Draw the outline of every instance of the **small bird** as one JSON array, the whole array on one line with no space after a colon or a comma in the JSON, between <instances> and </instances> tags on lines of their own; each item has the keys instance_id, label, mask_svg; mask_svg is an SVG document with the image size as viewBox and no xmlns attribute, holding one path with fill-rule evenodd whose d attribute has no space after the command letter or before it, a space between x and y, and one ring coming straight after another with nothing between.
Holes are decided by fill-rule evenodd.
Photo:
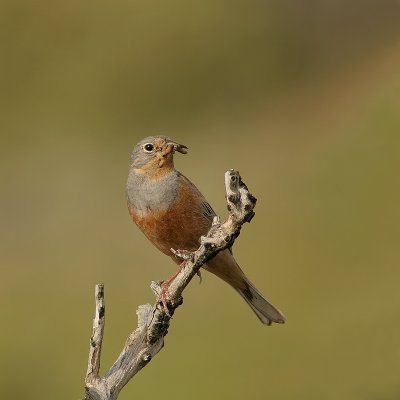
<instances>
[{"instance_id":1,"label":"small bird","mask_svg":"<svg viewBox=\"0 0 400 400\"><path fill-rule=\"evenodd\" d=\"M178 264L182 263L173 253L170 249L194 251L200 246L200 237L206 234L210 228L215 214L212 208L198 189L191 181L175 169L173 161L173 156L175 152L186 154L188 148L164 136L149 136L137 143L131 154L130 165L126 188L127 203L129 212L134 222L157 248ZM273 322L278 323L285 323L285 317L278 309L265 299L245 275L234 258L230 250L226 249L220 252L203 266L208 271L214 274L229 284L240 294L263 324L269 325Z\"/></svg>"}]
</instances>

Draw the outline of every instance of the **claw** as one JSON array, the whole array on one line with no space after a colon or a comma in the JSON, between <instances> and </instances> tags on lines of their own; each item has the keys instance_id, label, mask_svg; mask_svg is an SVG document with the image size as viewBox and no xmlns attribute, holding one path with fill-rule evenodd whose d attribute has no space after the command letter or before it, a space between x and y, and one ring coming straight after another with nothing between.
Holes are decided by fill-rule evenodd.
<instances>
[{"instance_id":1,"label":"claw","mask_svg":"<svg viewBox=\"0 0 400 400\"><path fill-rule=\"evenodd\" d=\"M170 280L163 282L161 285L161 291L160 295L161 299L161 303L163 307L163 309L166 315L170 318L172 318L172 316L170 313L168 306L168 300L169 302L168 293L168 287L171 282Z\"/></svg>"},{"instance_id":2,"label":"claw","mask_svg":"<svg viewBox=\"0 0 400 400\"><path fill-rule=\"evenodd\" d=\"M168 289L171 284L181 271L184 266L185 262L184 260L180 265L177 271L170 277L165 281L161 283L161 287L160 298L163 309L166 315L171 318L174 310L179 304L171 303L171 299L169 297ZM170 308L168 307L168 303L172 304L171 305L172 313L170 312Z\"/></svg>"},{"instance_id":3,"label":"claw","mask_svg":"<svg viewBox=\"0 0 400 400\"><path fill-rule=\"evenodd\" d=\"M193 261L193 254L191 251L185 250L175 250L172 248L170 249L174 256L175 256L184 260L189 260Z\"/></svg>"}]
</instances>

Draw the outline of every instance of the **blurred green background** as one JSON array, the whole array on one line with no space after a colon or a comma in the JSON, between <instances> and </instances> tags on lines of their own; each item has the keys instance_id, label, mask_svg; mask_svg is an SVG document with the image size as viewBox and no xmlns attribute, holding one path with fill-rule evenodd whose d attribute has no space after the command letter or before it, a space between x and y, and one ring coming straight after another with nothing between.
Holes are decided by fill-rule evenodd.
<instances>
[{"instance_id":1,"label":"blurred green background","mask_svg":"<svg viewBox=\"0 0 400 400\"><path fill-rule=\"evenodd\" d=\"M138 139L161 132L189 146L190 154L177 157L176 166L199 186L219 214L226 217L222 174L229 168L237 168L258 200L255 220L245 227L234 248L236 258L256 285L288 315L287 325L264 328L230 287L205 273L201 286L194 280L185 293L185 305L177 311L163 350L122 392L120 399L142 398L189 399L350 399L391 400L400 398L400 227L400 23L399 1L202 1L126 1L102 2L2 0L0 6L0 88L1 260L0 399L81 399L94 307L94 283L106 283L107 324L102 363L104 371L118 355L130 330L136 326L136 306L154 300L148 283L169 276L176 267L146 241L127 216L124 193L129 153Z\"/></svg>"}]
</instances>

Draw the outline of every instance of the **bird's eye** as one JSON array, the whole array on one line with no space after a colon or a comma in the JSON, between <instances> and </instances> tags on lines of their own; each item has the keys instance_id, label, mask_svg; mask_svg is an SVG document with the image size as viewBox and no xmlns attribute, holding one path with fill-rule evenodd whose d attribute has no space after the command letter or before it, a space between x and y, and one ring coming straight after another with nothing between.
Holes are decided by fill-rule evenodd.
<instances>
[{"instance_id":1,"label":"bird's eye","mask_svg":"<svg viewBox=\"0 0 400 400\"><path fill-rule=\"evenodd\" d=\"M144 145L143 148L145 152L150 153L152 152L154 148L153 144L149 143L148 143Z\"/></svg>"}]
</instances>

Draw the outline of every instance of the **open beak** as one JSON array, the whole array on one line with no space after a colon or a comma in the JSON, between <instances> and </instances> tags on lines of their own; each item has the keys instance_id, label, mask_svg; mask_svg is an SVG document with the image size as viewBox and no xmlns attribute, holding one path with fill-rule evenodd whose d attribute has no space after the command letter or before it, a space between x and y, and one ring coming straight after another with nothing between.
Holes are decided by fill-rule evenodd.
<instances>
[{"instance_id":1,"label":"open beak","mask_svg":"<svg viewBox=\"0 0 400 400\"><path fill-rule=\"evenodd\" d=\"M177 142L169 141L167 144L168 148L171 144L173 147L173 152L177 151L183 154L187 154L187 151L188 147L184 145L176 143Z\"/></svg>"}]
</instances>

